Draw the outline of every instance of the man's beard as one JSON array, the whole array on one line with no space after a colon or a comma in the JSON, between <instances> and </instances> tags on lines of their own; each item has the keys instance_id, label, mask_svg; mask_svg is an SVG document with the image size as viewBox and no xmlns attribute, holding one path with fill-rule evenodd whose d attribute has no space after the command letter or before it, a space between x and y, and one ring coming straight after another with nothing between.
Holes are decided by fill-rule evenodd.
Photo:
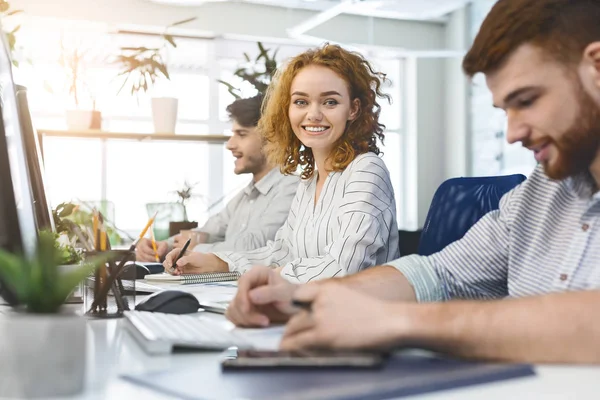
<instances>
[{"instance_id":1,"label":"man's beard","mask_svg":"<svg viewBox=\"0 0 600 400\"><path fill-rule=\"evenodd\" d=\"M266 160L265 156L261 154L262 155L258 155L248 156L249 155L244 156L246 160L245 165L239 170L234 172L238 175L247 174L254 174L262 171L266 164Z\"/></svg>"},{"instance_id":2,"label":"man's beard","mask_svg":"<svg viewBox=\"0 0 600 400\"><path fill-rule=\"evenodd\" d=\"M544 165L544 170L547 176L556 180L562 180L568 177L573 176L588 170L590 166L596 157L600 146L600 108L586 92L578 79L577 79L580 113L571 127L558 139L546 138L555 146L558 153L556 159L551 163L549 159ZM523 145L527 147L531 147L532 143L524 140Z\"/></svg>"}]
</instances>

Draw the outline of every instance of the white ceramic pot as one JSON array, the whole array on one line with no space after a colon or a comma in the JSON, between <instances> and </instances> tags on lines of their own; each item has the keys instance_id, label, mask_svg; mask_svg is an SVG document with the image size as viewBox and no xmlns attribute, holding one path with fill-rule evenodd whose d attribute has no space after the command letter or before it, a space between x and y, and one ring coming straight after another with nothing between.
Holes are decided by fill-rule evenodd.
<instances>
[{"instance_id":1,"label":"white ceramic pot","mask_svg":"<svg viewBox=\"0 0 600 400\"><path fill-rule=\"evenodd\" d=\"M86 357L86 340L87 334L86 321L83 317L70 313L48 314L31 314L17 313L5 315L0 318L0 398L37 398L73 396L83 391L85 383Z\"/></svg>"},{"instance_id":2,"label":"white ceramic pot","mask_svg":"<svg viewBox=\"0 0 600 400\"><path fill-rule=\"evenodd\" d=\"M83 303L83 287L84 283L82 282L76 286L71 294L65 300L65 304L78 304ZM58 270L62 273L68 273L81 268L83 264L70 264L68 265L60 265ZM60 242L60 236L59 239Z\"/></svg>"},{"instance_id":3,"label":"white ceramic pot","mask_svg":"<svg viewBox=\"0 0 600 400\"><path fill-rule=\"evenodd\" d=\"M174 134L177 120L178 104L178 98L162 97L160 98L152 98L151 103L153 120L155 133L167 133Z\"/></svg>"},{"instance_id":4,"label":"white ceramic pot","mask_svg":"<svg viewBox=\"0 0 600 400\"><path fill-rule=\"evenodd\" d=\"M89 110L66 110L66 119L68 130L89 130L92 124L93 115L93 111Z\"/></svg>"}]
</instances>

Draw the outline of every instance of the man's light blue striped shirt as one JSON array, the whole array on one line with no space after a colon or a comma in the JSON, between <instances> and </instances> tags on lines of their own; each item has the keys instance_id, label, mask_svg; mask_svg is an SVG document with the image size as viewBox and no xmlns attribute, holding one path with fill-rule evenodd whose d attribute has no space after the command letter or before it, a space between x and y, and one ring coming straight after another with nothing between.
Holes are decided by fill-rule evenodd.
<instances>
[{"instance_id":1,"label":"man's light blue striped shirt","mask_svg":"<svg viewBox=\"0 0 600 400\"><path fill-rule=\"evenodd\" d=\"M600 289L600 193L594 193L594 182L588 173L561 181L550 180L544 173L542 167L538 166L530 178L501 198L499 210L490 212L478 221L461 240L454 242L441 251L428 257L413 255L401 258L389 263L403 273L414 287L418 301L422 302L455 299L492 299L538 295L553 292Z\"/></svg>"}]
</instances>

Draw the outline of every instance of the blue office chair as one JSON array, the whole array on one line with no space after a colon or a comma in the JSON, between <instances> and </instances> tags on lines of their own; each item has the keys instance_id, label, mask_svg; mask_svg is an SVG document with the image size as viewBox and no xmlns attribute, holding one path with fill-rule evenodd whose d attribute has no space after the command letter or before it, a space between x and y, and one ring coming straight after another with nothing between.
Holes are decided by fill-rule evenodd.
<instances>
[{"instance_id":1,"label":"blue office chair","mask_svg":"<svg viewBox=\"0 0 600 400\"><path fill-rule=\"evenodd\" d=\"M430 255L441 250L449 244L462 238L469 229L482 217L487 213L498 208L501 197L526 179L524 175L516 174L507 176L460 178L452 178L442 183L435 193L428 213L420 240L418 254L423 255Z\"/></svg>"}]
</instances>

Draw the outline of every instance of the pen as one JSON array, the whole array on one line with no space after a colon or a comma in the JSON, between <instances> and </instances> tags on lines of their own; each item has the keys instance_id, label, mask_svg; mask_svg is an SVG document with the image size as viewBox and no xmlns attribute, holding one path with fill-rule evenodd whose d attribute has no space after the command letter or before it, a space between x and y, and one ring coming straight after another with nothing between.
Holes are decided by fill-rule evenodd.
<instances>
[{"instance_id":1,"label":"pen","mask_svg":"<svg viewBox=\"0 0 600 400\"><path fill-rule=\"evenodd\" d=\"M151 235L151 241L155 257L156 262L160 262L160 258L158 253L157 248L154 232L154 230L152 229L150 229Z\"/></svg>"},{"instance_id":2,"label":"pen","mask_svg":"<svg viewBox=\"0 0 600 400\"><path fill-rule=\"evenodd\" d=\"M310 312L311 312L312 308L311 307L311 302L309 301L292 300L292 302L291 302L293 306L304 310Z\"/></svg>"},{"instance_id":3,"label":"pen","mask_svg":"<svg viewBox=\"0 0 600 400\"><path fill-rule=\"evenodd\" d=\"M175 260L174 261L172 267L173 270L177 268L177 263L181 258L184 254L189 246L191 242L191 238L189 238L185 243L179 254Z\"/></svg>"}]
</instances>

